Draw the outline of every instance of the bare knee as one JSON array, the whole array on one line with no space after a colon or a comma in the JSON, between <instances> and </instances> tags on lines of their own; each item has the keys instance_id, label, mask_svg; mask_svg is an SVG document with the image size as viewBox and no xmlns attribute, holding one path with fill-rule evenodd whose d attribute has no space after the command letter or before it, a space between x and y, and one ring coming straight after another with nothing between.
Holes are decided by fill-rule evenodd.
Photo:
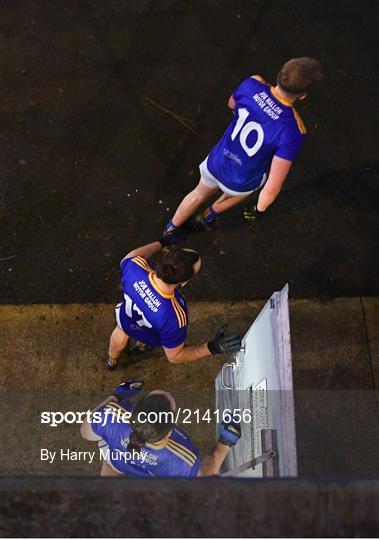
<instances>
[{"instance_id":1,"label":"bare knee","mask_svg":"<svg viewBox=\"0 0 379 540\"><path fill-rule=\"evenodd\" d=\"M188 199L191 205L201 205L204 200L203 196L198 192L197 188L194 189L194 190L187 195L187 199Z\"/></svg>"},{"instance_id":2,"label":"bare knee","mask_svg":"<svg viewBox=\"0 0 379 540\"><path fill-rule=\"evenodd\" d=\"M213 189L209 188L205 186L200 182L196 187L190 194L192 201L195 202L200 205L201 204L207 201L217 190L217 188Z\"/></svg>"}]
</instances>

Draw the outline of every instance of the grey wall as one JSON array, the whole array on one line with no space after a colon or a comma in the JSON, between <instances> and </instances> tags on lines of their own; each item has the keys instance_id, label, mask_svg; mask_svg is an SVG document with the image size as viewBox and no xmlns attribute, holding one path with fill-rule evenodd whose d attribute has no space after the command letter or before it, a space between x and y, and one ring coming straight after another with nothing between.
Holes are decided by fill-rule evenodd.
<instances>
[{"instance_id":1,"label":"grey wall","mask_svg":"<svg viewBox=\"0 0 379 540\"><path fill-rule=\"evenodd\" d=\"M211 478L200 480L162 480L79 478L38 478L0 479L0 536L34 536L135 537L234 537L323 536L342 537L377 536L379 532L379 479L341 480L336 479L244 480Z\"/></svg>"}]
</instances>

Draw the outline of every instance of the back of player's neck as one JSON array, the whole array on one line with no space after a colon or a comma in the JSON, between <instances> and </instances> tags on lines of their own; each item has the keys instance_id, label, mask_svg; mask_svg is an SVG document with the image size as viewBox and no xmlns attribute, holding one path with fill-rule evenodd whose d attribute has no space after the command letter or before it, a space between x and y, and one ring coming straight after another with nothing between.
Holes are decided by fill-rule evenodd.
<instances>
[{"instance_id":1,"label":"back of player's neck","mask_svg":"<svg viewBox=\"0 0 379 540\"><path fill-rule=\"evenodd\" d=\"M167 294L171 294L175 291L176 285L172 284L168 284L163 281L159 278L154 273L152 277L154 284L156 284L158 288Z\"/></svg>"},{"instance_id":2,"label":"back of player's neck","mask_svg":"<svg viewBox=\"0 0 379 540\"><path fill-rule=\"evenodd\" d=\"M297 97L292 96L286 92L278 85L276 86L275 87L275 92L283 99L291 103L294 103L297 99Z\"/></svg>"}]
</instances>

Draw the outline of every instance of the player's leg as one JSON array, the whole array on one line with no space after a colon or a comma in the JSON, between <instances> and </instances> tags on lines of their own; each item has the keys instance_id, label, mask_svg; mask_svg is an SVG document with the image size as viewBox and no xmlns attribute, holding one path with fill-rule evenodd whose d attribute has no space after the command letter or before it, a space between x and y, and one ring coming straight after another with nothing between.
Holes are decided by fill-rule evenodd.
<instances>
[{"instance_id":1,"label":"player's leg","mask_svg":"<svg viewBox=\"0 0 379 540\"><path fill-rule=\"evenodd\" d=\"M245 200L249 197L249 195L233 196L224 194L211 206L216 214L219 214L226 211L240 203Z\"/></svg>"},{"instance_id":2,"label":"player's leg","mask_svg":"<svg viewBox=\"0 0 379 540\"><path fill-rule=\"evenodd\" d=\"M170 234L175 234L177 231L200 206L216 193L219 188L216 184L211 184L201 176L199 183L194 190L189 193L182 201L176 211L173 217L166 226L163 234L166 236Z\"/></svg>"},{"instance_id":3,"label":"player's leg","mask_svg":"<svg viewBox=\"0 0 379 540\"><path fill-rule=\"evenodd\" d=\"M211 205L204 210L203 213L196 218L196 223L195 228L201 230L205 230L210 231L215 227L217 218L220 214L228 210L234 206L240 203L248 198L250 194L245 194L240 196L230 195L225 193Z\"/></svg>"},{"instance_id":4,"label":"player's leg","mask_svg":"<svg viewBox=\"0 0 379 540\"><path fill-rule=\"evenodd\" d=\"M136 356L149 352L151 352L155 347L137 340L130 338L129 349L129 354L135 356Z\"/></svg>"},{"instance_id":5,"label":"player's leg","mask_svg":"<svg viewBox=\"0 0 379 540\"><path fill-rule=\"evenodd\" d=\"M112 370L116 368L118 363L118 359L121 354L126 347L129 340L129 336L122 331L117 325L111 335L110 340L107 358L106 359L106 365L108 369Z\"/></svg>"},{"instance_id":6,"label":"player's leg","mask_svg":"<svg viewBox=\"0 0 379 540\"><path fill-rule=\"evenodd\" d=\"M105 462L107 461L103 461L102 464L100 475L102 476L113 477L118 477L123 476L122 474L118 472L109 465Z\"/></svg>"}]
</instances>

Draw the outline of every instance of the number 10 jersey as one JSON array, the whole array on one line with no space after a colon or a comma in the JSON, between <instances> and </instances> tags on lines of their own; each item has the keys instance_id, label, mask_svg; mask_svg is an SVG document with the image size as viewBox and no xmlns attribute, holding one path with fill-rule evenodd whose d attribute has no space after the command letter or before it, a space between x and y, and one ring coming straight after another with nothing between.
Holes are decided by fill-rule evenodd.
<instances>
[{"instance_id":1,"label":"number 10 jersey","mask_svg":"<svg viewBox=\"0 0 379 540\"><path fill-rule=\"evenodd\" d=\"M268 84L259 76L254 76L243 81L233 94L236 103L233 120L228 127L223 136L209 154L207 162L208 169L215 178L229 189L239 192L245 192L255 190L261 184L262 178L270 166L273 156L277 156L288 160L293 161L300 149L306 136L306 130L302 121L291 103L279 96L274 88Z\"/></svg>"},{"instance_id":2,"label":"number 10 jersey","mask_svg":"<svg viewBox=\"0 0 379 540\"><path fill-rule=\"evenodd\" d=\"M186 340L187 310L185 300L176 288L173 294L167 294L160 290L154 280L155 273L143 257L138 257L124 259L120 265L123 294L123 301L116 309L116 316L118 324L125 333L134 339L153 346L162 345L167 348L173 348L178 346Z\"/></svg>"}]
</instances>

